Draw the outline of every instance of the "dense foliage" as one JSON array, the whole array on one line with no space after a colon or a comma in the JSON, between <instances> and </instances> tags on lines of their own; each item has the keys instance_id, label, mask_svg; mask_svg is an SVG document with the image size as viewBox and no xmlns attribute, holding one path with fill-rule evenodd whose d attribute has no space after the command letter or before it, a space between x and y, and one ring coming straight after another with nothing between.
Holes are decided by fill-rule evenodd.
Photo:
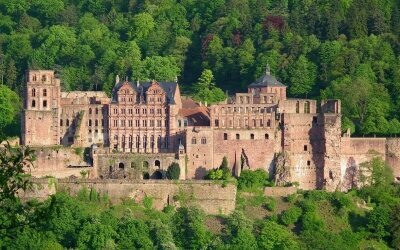
<instances>
[{"instance_id":1,"label":"dense foliage","mask_svg":"<svg viewBox=\"0 0 400 250\"><path fill-rule=\"evenodd\" d=\"M180 173L180 167L178 163L175 162L173 163L169 166L167 170L166 175L168 179L175 180L179 179Z\"/></svg>"},{"instance_id":2,"label":"dense foliage","mask_svg":"<svg viewBox=\"0 0 400 250\"><path fill-rule=\"evenodd\" d=\"M62 79L64 90L104 90L110 93L116 75L134 80L141 79L173 80L178 76L184 90L202 91L194 94L196 98L209 102L220 100L224 95L218 87L231 92L242 90L264 71L266 64L270 65L273 74L289 87L288 93L293 97L342 98L344 129L349 128L359 134L400 134L399 100L400 86L400 2L396 0L308 0L217 0L213 1L173 0L34 0L30 1L14 0L0 0L0 81L16 92L20 92L23 86L23 74L26 69L48 68L56 70ZM216 86L211 80L214 75ZM210 94L212 88L216 95Z\"/></svg>"}]
</instances>

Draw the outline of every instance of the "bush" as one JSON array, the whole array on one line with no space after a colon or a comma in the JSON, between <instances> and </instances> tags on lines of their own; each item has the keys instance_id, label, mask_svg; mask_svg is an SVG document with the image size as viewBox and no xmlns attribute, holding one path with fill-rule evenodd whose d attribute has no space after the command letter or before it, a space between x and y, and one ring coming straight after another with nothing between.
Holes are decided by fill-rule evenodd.
<instances>
[{"instance_id":1,"label":"bush","mask_svg":"<svg viewBox=\"0 0 400 250\"><path fill-rule=\"evenodd\" d=\"M302 213L302 212L301 208L294 206L283 212L280 217L280 221L285 225L287 226L293 224L298 220Z\"/></svg>"},{"instance_id":2,"label":"bush","mask_svg":"<svg viewBox=\"0 0 400 250\"><path fill-rule=\"evenodd\" d=\"M259 169L254 171L249 170L245 170L243 171L238 179L238 188L242 190L245 189L255 189L262 188L268 185L269 185L269 177L268 173L264 170Z\"/></svg>"},{"instance_id":3,"label":"bush","mask_svg":"<svg viewBox=\"0 0 400 250\"><path fill-rule=\"evenodd\" d=\"M175 180L179 179L180 173L180 167L178 163L175 162L173 163L169 166L166 174L168 179Z\"/></svg>"},{"instance_id":4,"label":"bush","mask_svg":"<svg viewBox=\"0 0 400 250\"><path fill-rule=\"evenodd\" d=\"M222 180L223 176L223 171L220 169L213 169L209 171L205 177L205 179L214 180Z\"/></svg>"},{"instance_id":5,"label":"bush","mask_svg":"<svg viewBox=\"0 0 400 250\"><path fill-rule=\"evenodd\" d=\"M147 209L151 209L153 205L153 199L151 197L145 196L143 199L143 206Z\"/></svg>"},{"instance_id":6,"label":"bush","mask_svg":"<svg viewBox=\"0 0 400 250\"><path fill-rule=\"evenodd\" d=\"M266 202L264 206L267 210L271 211L271 212L275 210L276 206L277 203L275 199L271 197L268 197Z\"/></svg>"}]
</instances>

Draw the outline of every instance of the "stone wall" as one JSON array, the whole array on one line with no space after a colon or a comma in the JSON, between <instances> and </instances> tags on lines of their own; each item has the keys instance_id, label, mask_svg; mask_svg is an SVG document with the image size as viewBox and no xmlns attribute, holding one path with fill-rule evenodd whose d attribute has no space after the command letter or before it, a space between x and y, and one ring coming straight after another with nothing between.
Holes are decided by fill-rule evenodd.
<instances>
[{"instance_id":1,"label":"stone wall","mask_svg":"<svg viewBox=\"0 0 400 250\"><path fill-rule=\"evenodd\" d=\"M177 162L181 168L181 172L185 172L185 164L184 157L179 157L179 155L170 153L146 154L124 153L112 153L108 154L93 154L94 169L93 178L110 179L160 179L165 178L165 174L168 168L173 162ZM181 177L185 177L184 173Z\"/></svg>"},{"instance_id":2,"label":"stone wall","mask_svg":"<svg viewBox=\"0 0 400 250\"><path fill-rule=\"evenodd\" d=\"M393 173L397 181L400 181L400 139L396 138L388 138L386 141L386 148L387 146L386 155L386 161L388 165L392 167L393 171Z\"/></svg>"},{"instance_id":3,"label":"stone wall","mask_svg":"<svg viewBox=\"0 0 400 250\"><path fill-rule=\"evenodd\" d=\"M75 196L81 189L85 187L89 189L94 188L99 194L107 194L113 203L118 203L124 198L131 198L140 204L145 196L153 198L153 208L160 210L169 205L179 206L184 205L193 205L203 210L208 214L228 214L234 211L236 199L236 186L232 184L224 186L220 183L208 181L182 181L148 180L144 181L120 180L59 180L55 182L48 179L37 179L33 182L37 183L35 190L22 194L20 197L26 200L32 198L44 199L58 191L65 191Z\"/></svg>"},{"instance_id":4,"label":"stone wall","mask_svg":"<svg viewBox=\"0 0 400 250\"><path fill-rule=\"evenodd\" d=\"M264 190L264 194L265 196L276 197L286 197L289 195L297 193L297 189L298 190L296 187L292 186L293 187L266 187Z\"/></svg>"},{"instance_id":5,"label":"stone wall","mask_svg":"<svg viewBox=\"0 0 400 250\"><path fill-rule=\"evenodd\" d=\"M93 169L90 164L84 160L85 156L85 152L84 148L77 149L58 146L52 147L37 147L31 148L36 151L37 158L33 165L29 170L33 176L37 177L52 176L58 178L64 178L72 176L79 177L81 176L81 171L87 171L89 175Z\"/></svg>"}]
</instances>

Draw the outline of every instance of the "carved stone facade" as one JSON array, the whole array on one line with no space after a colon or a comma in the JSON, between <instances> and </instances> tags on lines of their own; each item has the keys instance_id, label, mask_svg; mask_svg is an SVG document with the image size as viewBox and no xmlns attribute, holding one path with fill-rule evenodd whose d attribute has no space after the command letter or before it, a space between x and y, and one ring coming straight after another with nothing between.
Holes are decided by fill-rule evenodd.
<instances>
[{"instance_id":1,"label":"carved stone facade","mask_svg":"<svg viewBox=\"0 0 400 250\"><path fill-rule=\"evenodd\" d=\"M287 99L286 94L286 86L281 83L267 70L264 75L248 86L248 93L239 93L218 104L207 106L180 95L179 85L174 82L138 82L120 81L117 77L111 99L103 92L61 92L60 83L52 71L34 70L28 72L22 126L22 144L38 147L51 147L55 145L91 148L86 164L72 164L78 176L80 170L79 165L89 171L89 178L120 179L129 179L164 178L166 170L171 163L178 162L181 168L181 179L202 179L209 170L220 166L222 159L226 156L233 175L239 176L242 171L248 169L263 169L271 173L276 173L276 183L280 185L297 182L302 189L346 190L357 184L356 176L359 164L379 155L393 168L396 176L400 176L400 157L397 152L400 144L399 139L373 138L352 138L347 134L341 135L341 104L339 100L322 101L319 107L317 101L308 99ZM58 152L46 155L46 162L56 162L57 169L40 166L32 173L41 176L46 175L58 176L58 172L67 173L72 171L63 171L57 160L59 156Z\"/></svg>"}]
</instances>

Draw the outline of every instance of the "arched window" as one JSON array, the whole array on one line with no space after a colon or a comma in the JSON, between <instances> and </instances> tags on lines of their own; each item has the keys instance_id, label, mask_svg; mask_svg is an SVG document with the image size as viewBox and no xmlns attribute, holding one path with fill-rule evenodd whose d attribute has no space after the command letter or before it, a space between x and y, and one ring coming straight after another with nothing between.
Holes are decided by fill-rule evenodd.
<instances>
[{"instance_id":1,"label":"arched window","mask_svg":"<svg viewBox=\"0 0 400 250\"><path fill-rule=\"evenodd\" d=\"M35 97L36 95L36 91L33 87L32 92L32 97Z\"/></svg>"},{"instance_id":2,"label":"arched window","mask_svg":"<svg viewBox=\"0 0 400 250\"><path fill-rule=\"evenodd\" d=\"M161 166L161 164L159 160L155 160L155 167L159 169Z\"/></svg>"},{"instance_id":3,"label":"arched window","mask_svg":"<svg viewBox=\"0 0 400 250\"><path fill-rule=\"evenodd\" d=\"M96 115L97 114L98 114L99 111L97 107L95 110Z\"/></svg>"},{"instance_id":4,"label":"arched window","mask_svg":"<svg viewBox=\"0 0 400 250\"><path fill-rule=\"evenodd\" d=\"M310 113L310 102L308 101L307 100L304 104L304 113Z\"/></svg>"},{"instance_id":5,"label":"arched window","mask_svg":"<svg viewBox=\"0 0 400 250\"><path fill-rule=\"evenodd\" d=\"M255 137L254 134L250 134L250 139L254 140Z\"/></svg>"},{"instance_id":6,"label":"arched window","mask_svg":"<svg viewBox=\"0 0 400 250\"><path fill-rule=\"evenodd\" d=\"M148 161L144 161L143 163L143 167L144 169L148 169L149 167L149 162Z\"/></svg>"},{"instance_id":7,"label":"arched window","mask_svg":"<svg viewBox=\"0 0 400 250\"><path fill-rule=\"evenodd\" d=\"M42 75L42 81L46 81L47 79L46 75Z\"/></svg>"},{"instance_id":8,"label":"arched window","mask_svg":"<svg viewBox=\"0 0 400 250\"><path fill-rule=\"evenodd\" d=\"M131 168L137 168L136 163L135 162L131 162Z\"/></svg>"},{"instance_id":9,"label":"arched window","mask_svg":"<svg viewBox=\"0 0 400 250\"><path fill-rule=\"evenodd\" d=\"M67 119L66 122L66 126L69 126L70 124L69 119Z\"/></svg>"},{"instance_id":10,"label":"arched window","mask_svg":"<svg viewBox=\"0 0 400 250\"><path fill-rule=\"evenodd\" d=\"M267 132L265 135L265 139L269 139L269 134Z\"/></svg>"},{"instance_id":11,"label":"arched window","mask_svg":"<svg viewBox=\"0 0 400 250\"><path fill-rule=\"evenodd\" d=\"M47 95L47 89L43 89L43 96L46 97Z\"/></svg>"},{"instance_id":12,"label":"arched window","mask_svg":"<svg viewBox=\"0 0 400 250\"><path fill-rule=\"evenodd\" d=\"M64 120L60 119L60 126L63 126L63 121Z\"/></svg>"},{"instance_id":13,"label":"arched window","mask_svg":"<svg viewBox=\"0 0 400 250\"><path fill-rule=\"evenodd\" d=\"M236 139L239 140L240 138L240 134L236 134Z\"/></svg>"},{"instance_id":14,"label":"arched window","mask_svg":"<svg viewBox=\"0 0 400 250\"><path fill-rule=\"evenodd\" d=\"M191 141L193 143L191 144L196 144L197 142L195 137L193 137Z\"/></svg>"},{"instance_id":15,"label":"arched window","mask_svg":"<svg viewBox=\"0 0 400 250\"><path fill-rule=\"evenodd\" d=\"M33 81L36 82L37 80L37 76L35 75L33 75Z\"/></svg>"},{"instance_id":16,"label":"arched window","mask_svg":"<svg viewBox=\"0 0 400 250\"><path fill-rule=\"evenodd\" d=\"M124 163L120 162L118 166L120 170L121 169L124 169Z\"/></svg>"},{"instance_id":17,"label":"arched window","mask_svg":"<svg viewBox=\"0 0 400 250\"><path fill-rule=\"evenodd\" d=\"M136 139L136 148L139 148L140 144L140 138L137 134Z\"/></svg>"},{"instance_id":18,"label":"arched window","mask_svg":"<svg viewBox=\"0 0 400 250\"><path fill-rule=\"evenodd\" d=\"M298 100L296 103L296 113L299 113L300 105Z\"/></svg>"},{"instance_id":19,"label":"arched window","mask_svg":"<svg viewBox=\"0 0 400 250\"><path fill-rule=\"evenodd\" d=\"M88 123L90 127L91 125L92 127L92 120L90 118Z\"/></svg>"},{"instance_id":20,"label":"arched window","mask_svg":"<svg viewBox=\"0 0 400 250\"><path fill-rule=\"evenodd\" d=\"M33 108L36 107L36 103L35 100L32 100L32 106Z\"/></svg>"},{"instance_id":21,"label":"arched window","mask_svg":"<svg viewBox=\"0 0 400 250\"><path fill-rule=\"evenodd\" d=\"M203 137L201 139L201 144L206 144L206 139L207 138Z\"/></svg>"}]
</instances>

